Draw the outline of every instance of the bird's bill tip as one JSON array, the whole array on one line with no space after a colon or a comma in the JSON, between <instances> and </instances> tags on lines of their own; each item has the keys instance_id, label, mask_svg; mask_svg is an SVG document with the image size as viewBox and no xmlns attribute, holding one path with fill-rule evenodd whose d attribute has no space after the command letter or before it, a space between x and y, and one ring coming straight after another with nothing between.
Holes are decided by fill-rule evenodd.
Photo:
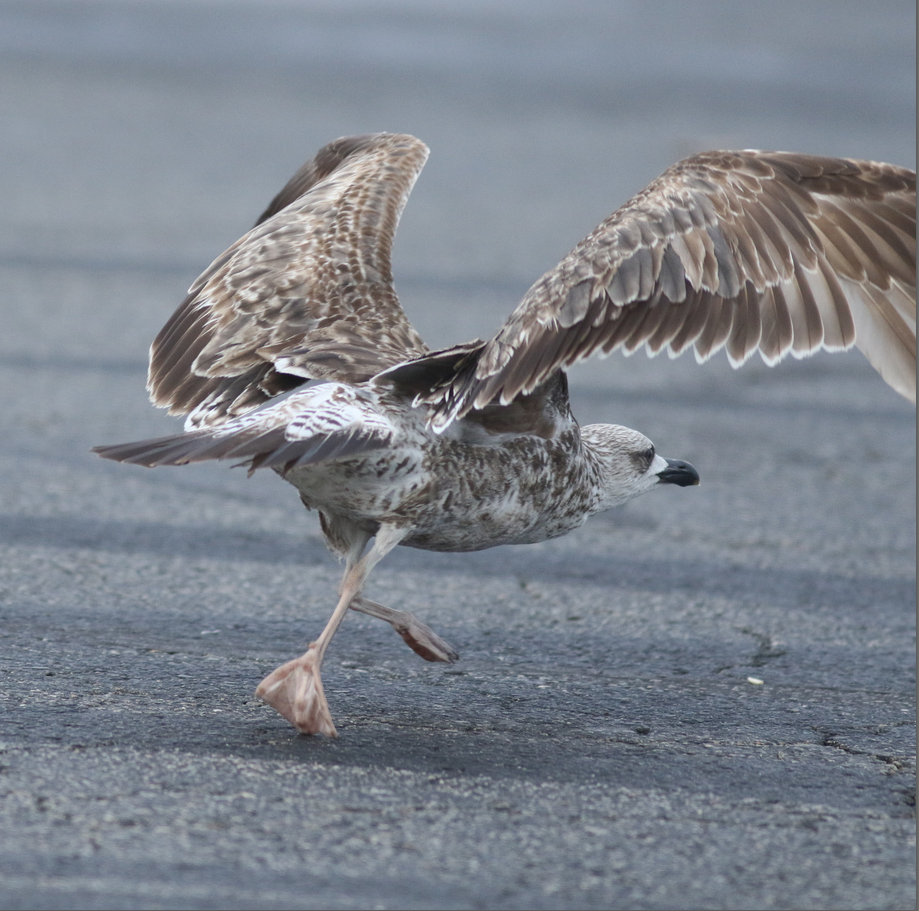
<instances>
[{"instance_id":1,"label":"bird's bill tip","mask_svg":"<svg viewBox=\"0 0 919 911\"><path fill-rule=\"evenodd\" d=\"M681 460L667 459L667 467L658 473L659 483L674 484L682 487L700 485L700 477L698 472L690 463Z\"/></svg>"}]
</instances>

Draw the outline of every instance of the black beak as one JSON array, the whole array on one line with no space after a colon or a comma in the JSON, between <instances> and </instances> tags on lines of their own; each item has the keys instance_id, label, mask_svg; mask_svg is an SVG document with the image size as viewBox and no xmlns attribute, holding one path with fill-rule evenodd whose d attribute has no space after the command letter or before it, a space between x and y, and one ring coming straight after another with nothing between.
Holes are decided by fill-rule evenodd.
<instances>
[{"instance_id":1,"label":"black beak","mask_svg":"<svg viewBox=\"0 0 919 911\"><path fill-rule=\"evenodd\" d=\"M667 468L658 473L659 483L675 484L682 487L698 485L700 482L700 477L697 471L690 463L680 460L667 459Z\"/></svg>"}]
</instances>

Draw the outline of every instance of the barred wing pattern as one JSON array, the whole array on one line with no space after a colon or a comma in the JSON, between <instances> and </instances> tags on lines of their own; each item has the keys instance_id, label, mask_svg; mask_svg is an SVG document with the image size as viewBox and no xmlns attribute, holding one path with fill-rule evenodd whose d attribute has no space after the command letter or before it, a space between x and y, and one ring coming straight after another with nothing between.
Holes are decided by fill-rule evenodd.
<instances>
[{"instance_id":1,"label":"barred wing pattern","mask_svg":"<svg viewBox=\"0 0 919 911\"><path fill-rule=\"evenodd\" d=\"M260 467L277 468L283 472L297 466L350 456L389 446L396 436L396 429L370 396L358 389L336 384L322 384L298 390L218 426L136 442L95 447L93 451L104 458L151 467L184 464L214 459L232 459L249 466L249 473Z\"/></svg>"},{"instance_id":2,"label":"barred wing pattern","mask_svg":"<svg viewBox=\"0 0 919 911\"><path fill-rule=\"evenodd\" d=\"M799 358L820 349L837 350L857 344L891 387L916 402L916 201L914 172L893 165L779 152L706 152L676 164L602 223L557 266L535 283L495 337L463 352L455 371L415 398L434 407L433 427L440 429L471 411L530 392L553 373L598 352L647 350L652 355L666 349L673 357L692 347L701 362L724 346L734 367L758 351L770 365L790 353ZM418 373L421 362L387 371L398 386L401 371Z\"/></svg>"},{"instance_id":3,"label":"barred wing pattern","mask_svg":"<svg viewBox=\"0 0 919 911\"><path fill-rule=\"evenodd\" d=\"M343 138L326 146L292 178L263 214L254 228L223 254L196 280L184 301L154 341L151 351L148 387L153 402L175 414L189 414L186 429L216 425L312 378L361 383L386 367L428 351L403 312L393 287L390 256L392 242L403 207L429 153L425 144L411 136L386 133Z\"/></svg>"}]
</instances>

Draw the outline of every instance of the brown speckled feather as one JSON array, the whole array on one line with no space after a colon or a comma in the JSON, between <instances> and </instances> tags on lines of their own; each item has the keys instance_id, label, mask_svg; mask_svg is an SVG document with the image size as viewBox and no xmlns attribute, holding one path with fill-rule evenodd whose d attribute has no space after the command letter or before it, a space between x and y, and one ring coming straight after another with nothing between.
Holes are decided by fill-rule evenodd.
<instances>
[{"instance_id":1,"label":"brown speckled feather","mask_svg":"<svg viewBox=\"0 0 919 911\"><path fill-rule=\"evenodd\" d=\"M326 146L295 175L264 212L255 227L215 261L195 282L186 298L152 345L148 386L153 402L178 414L190 414L187 427L212 426L312 377L354 383L365 381L384 368L428 351L404 314L393 287L390 261L391 245L402 209L429 152L416 138L392 133L343 138Z\"/></svg>"},{"instance_id":2,"label":"brown speckled feather","mask_svg":"<svg viewBox=\"0 0 919 911\"><path fill-rule=\"evenodd\" d=\"M508 402L531 391L553 373L597 352L648 350L676 355L692 345L702 361L724 346L732 364L738 366L757 350L770 365L790 353L799 357L820 349L837 350L857 344L891 387L915 402L916 254L915 173L894 165L778 152L707 152L677 163L603 222L556 267L535 283L495 337L465 355L454 375L417 399L435 407L437 428L493 402ZM389 372L398 385L402 367Z\"/></svg>"}]
</instances>

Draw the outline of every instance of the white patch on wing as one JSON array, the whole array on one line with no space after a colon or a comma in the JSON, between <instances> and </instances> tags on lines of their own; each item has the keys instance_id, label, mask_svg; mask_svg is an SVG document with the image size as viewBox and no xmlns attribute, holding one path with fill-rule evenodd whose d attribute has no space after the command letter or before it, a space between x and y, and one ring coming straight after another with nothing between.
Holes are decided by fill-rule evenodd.
<instances>
[{"instance_id":1,"label":"white patch on wing","mask_svg":"<svg viewBox=\"0 0 919 911\"><path fill-rule=\"evenodd\" d=\"M334 383L325 383L288 393L259 408L226 422L212 431L214 439L236 436L263 435L283 427L285 439L292 442L314 439L337 440L361 439L366 442L374 441L378 445L387 445L394 439L395 428L385 415L375 407L369 396L356 388Z\"/></svg>"},{"instance_id":2,"label":"white patch on wing","mask_svg":"<svg viewBox=\"0 0 919 911\"><path fill-rule=\"evenodd\" d=\"M367 397L360 394L357 389L337 384L321 384L303 392L300 397L292 396L297 402L297 414L288 424L285 436L290 440L308 439L317 436L361 435L387 441L392 439L395 429L391 422L373 406Z\"/></svg>"}]
</instances>

